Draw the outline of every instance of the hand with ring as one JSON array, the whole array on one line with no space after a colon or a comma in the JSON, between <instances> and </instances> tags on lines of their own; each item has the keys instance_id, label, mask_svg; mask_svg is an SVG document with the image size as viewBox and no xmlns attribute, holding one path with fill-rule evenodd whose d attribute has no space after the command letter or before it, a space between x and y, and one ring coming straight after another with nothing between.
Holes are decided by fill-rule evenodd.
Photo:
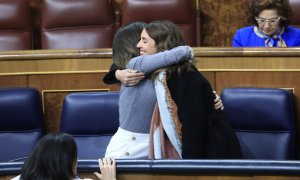
<instances>
[{"instance_id":1,"label":"hand with ring","mask_svg":"<svg viewBox=\"0 0 300 180\"><path fill-rule=\"evenodd\" d=\"M101 174L97 172L94 172L94 175L100 180L116 180L116 163L114 159L106 158L102 158L104 159L99 159L98 161Z\"/></svg>"}]
</instances>

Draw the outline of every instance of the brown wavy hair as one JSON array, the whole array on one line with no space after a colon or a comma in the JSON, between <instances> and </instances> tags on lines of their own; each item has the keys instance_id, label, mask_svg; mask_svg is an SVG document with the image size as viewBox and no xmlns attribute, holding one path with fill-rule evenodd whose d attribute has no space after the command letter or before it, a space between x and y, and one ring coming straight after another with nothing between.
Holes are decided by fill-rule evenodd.
<instances>
[{"instance_id":1,"label":"brown wavy hair","mask_svg":"<svg viewBox=\"0 0 300 180\"><path fill-rule=\"evenodd\" d=\"M149 36L155 41L156 47L158 52L163 52L161 51L169 50L178 46L186 45L185 44L184 39L182 34L180 30L178 28L173 22L167 20L164 20L160 21L154 21L145 26L145 29ZM194 63L195 63L194 59L189 60L191 61L185 61L178 64L174 65L161 69L158 70L152 73L151 78L152 79L154 79L158 74L161 70L166 69L168 74L172 72L173 71L178 71L179 76L182 72L186 71L190 71L194 70Z\"/></svg>"},{"instance_id":2,"label":"brown wavy hair","mask_svg":"<svg viewBox=\"0 0 300 180\"><path fill-rule=\"evenodd\" d=\"M256 17L258 17L259 13L264 10L268 9L269 10L277 10L279 16L281 17L279 26L281 27L285 27L288 26L291 21L293 13L289 3L289 0L251 0L249 3L248 22L257 26L258 26L257 22L255 18Z\"/></svg>"}]
</instances>

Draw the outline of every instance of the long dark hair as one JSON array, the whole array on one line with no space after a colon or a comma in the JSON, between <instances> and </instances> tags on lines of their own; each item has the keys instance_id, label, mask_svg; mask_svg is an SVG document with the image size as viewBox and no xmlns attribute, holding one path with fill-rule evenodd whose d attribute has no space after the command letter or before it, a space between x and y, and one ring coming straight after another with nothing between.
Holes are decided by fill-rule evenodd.
<instances>
[{"instance_id":1,"label":"long dark hair","mask_svg":"<svg viewBox=\"0 0 300 180\"><path fill-rule=\"evenodd\" d=\"M145 25L145 23L141 22L136 22L129 24L122 27L117 31L114 37L112 48L113 54L113 61L117 66L119 68L124 68L131 58L138 56L139 54L138 48L136 46L139 41L140 37L140 35Z\"/></svg>"},{"instance_id":2,"label":"long dark hair","mask_svg":"<svg viewBox=\"0 0 300 180\"><path fill-rule=\"evenodd\" d=\"M184 39L182 34L180 30L178 28L173 22L166 20L162 21L154 21L145 26L145 29L149 36L155 41L156 47L158 52L169 50L178 46L185 45ZM194 70L194 61L192 58L189 62L185 61L179 64L167 67L167 72L170 73L175 70L178 71L179 76L181 72L186 71ZM154 79L157 75L162 69L156 71L151 75L151 79Z\"/></svg>"},{"instance_id":3,"label":"long dark hair","mask_svg":"<svg viewBox=\"0 0 300 180\"><path fill-rule=\"evenodd\" d=\"M68 180L72 179L76 176L74 168L75 168L75 164L77 160L77 148L76 143L72 136L68 134L64 133L50 133L43 137L37 144L29 157L25 162L21 174L21 180Z\"/></svg>"},{"instance_id":4,"label":"long dark hair","mask_svg":"<svg viewBox=\"0 0 300 180\"><path fill-rule=\"evenodd\" d=\"M248 22L257 26L258 26L257 22L255 18L256 17L264 10L268 9L269 10L276 10L279 16L281 17L279 26L282 27L286 27L291 21L293 13L289 3L289 0L252 0L249 2L248 17Z\"/></svg>"}]
</instances>

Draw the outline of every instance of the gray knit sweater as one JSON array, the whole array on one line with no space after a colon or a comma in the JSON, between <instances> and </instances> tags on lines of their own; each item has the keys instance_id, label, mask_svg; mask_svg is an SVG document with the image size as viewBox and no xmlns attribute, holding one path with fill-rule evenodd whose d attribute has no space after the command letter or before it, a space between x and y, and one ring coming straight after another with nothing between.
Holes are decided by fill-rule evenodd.
<instances>
[{"instance_id":1,"label":"gray knit sweater","mask_svg":"<svg viewBox=\"0 0 300 180\"><path fill-rule=\"evenodd\" d=\"M156 95L153 81L145 78L138 85L134 86L127 86L121 85L119 104L119 117L120 127L125 130L132 132L139 133L149 133L150 129L151 120L154 108L156 101ZM180 46L171 50L162 52L156 54L150 55L139 56L130 60L131 61L127 64L127 68L134 69L144 73L146 75L158 69L178 63L185 60L190 60L192 52L190 46Z\"/></svg>"}]
</instances>

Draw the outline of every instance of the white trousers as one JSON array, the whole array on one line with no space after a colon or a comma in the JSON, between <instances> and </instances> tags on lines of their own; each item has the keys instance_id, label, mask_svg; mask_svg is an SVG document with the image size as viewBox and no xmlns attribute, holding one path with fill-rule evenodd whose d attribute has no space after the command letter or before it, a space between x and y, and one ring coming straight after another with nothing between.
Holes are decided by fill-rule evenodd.
<instances>
[{"instance_id":1,"label":"white trousers","mask_svg":"<svg viewBox=\"0 0 300 180\"><path fill-rule=\"evenodd\" d=\"M110 142L107 147L105 157L109 158L120 159L148 159L149 151L149 134L135 133L119 128L118 128L117 132L114 134Z\"/></svg>"}]
</instances>

